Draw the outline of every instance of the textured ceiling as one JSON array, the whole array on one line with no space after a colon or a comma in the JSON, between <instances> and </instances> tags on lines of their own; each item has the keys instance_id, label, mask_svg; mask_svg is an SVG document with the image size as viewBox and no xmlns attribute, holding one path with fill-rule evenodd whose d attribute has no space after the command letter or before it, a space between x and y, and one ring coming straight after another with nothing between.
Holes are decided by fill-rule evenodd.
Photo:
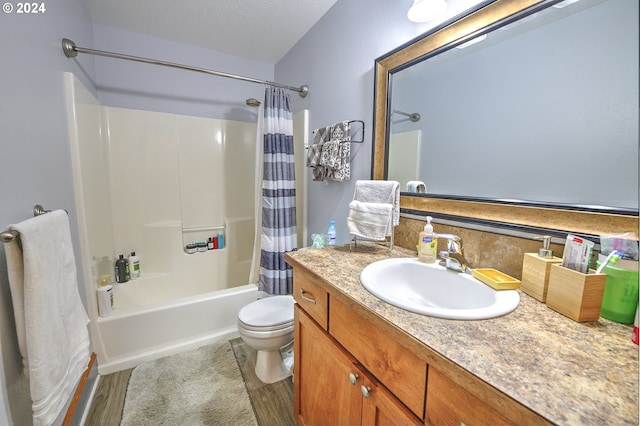
<instances>
[{"instance_id":1,"label":"textured ceiling","mask_svg":"<svg viewBox=\"0 0 640 426\"><path fill-rule=\"evenodd\" d=\"M149 0L83 0L93 23L114 27L225 53L270 64L276 64L331 7L337 0Z\"/></svg>"}]
</instances>

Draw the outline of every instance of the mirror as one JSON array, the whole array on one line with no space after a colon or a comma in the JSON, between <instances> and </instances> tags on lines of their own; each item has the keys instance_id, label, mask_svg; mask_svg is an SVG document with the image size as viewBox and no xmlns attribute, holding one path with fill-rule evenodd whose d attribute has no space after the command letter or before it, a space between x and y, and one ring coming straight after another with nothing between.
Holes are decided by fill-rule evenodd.
<instances>
[{"instance_id":1,"label":"mirror","mask_svg":"<svg viewBox=\"0 0 640 426\"><path fill-rule=\"evenodd\" d=\"M479 6L476 11L434 30L423 37L376 60L376 103L373 178L399 180L404 191L409 180L413 182L405 196L559 207L574 210L599 211L638 215L638 3L626 0L590 0L570 1L500 0Z\"/></svg>"}]
</instances>

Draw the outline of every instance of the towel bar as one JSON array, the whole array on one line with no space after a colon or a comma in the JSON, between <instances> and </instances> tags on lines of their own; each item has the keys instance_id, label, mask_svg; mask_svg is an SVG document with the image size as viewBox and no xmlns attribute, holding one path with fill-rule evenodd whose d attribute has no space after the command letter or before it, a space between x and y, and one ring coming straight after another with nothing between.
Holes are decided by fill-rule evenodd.
<instances>
[{"instance_id":1,"label":"towel bar","mask_svg":"<svg viewBox=\"0 0 640 426\"><path fill-rule=\"evenodd\" d=\"M6 230L0 233L0 241L3 243L8 243L12 241L19 236L19 232L12 230ZM33 216L35 217L52 211L44 209L42 205L36 204L33 209Z\"/></svg>"},{"instance_id":2,"label":"towel bar","mask_svg":"<svg viewBox=\"0 0 640 426\"><path fill-rule=\"evenodd\" d=\"M360 123L361 127L354 129L356 130L352 132L352 134L357 136L359 133L361 137L359 140L355 139L352 139L341 141L341 143L345 142L358 143L362 143L364 142L364 138L365 124L363 120L348 120L349 125L356 123ZM311 132L315 134L315 132L319 129L316 129ZM306 150L310 147L306 146L305 148Z\"/></svg>"}]
</instances>

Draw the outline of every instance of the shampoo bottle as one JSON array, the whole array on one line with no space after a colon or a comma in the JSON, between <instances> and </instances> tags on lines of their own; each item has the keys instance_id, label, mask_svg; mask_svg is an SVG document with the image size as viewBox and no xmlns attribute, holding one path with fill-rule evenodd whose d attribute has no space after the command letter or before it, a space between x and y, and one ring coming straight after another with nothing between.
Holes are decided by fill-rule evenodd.
<instances>
[{"instance_id":1,"label":"shampoo bottle","mask_svg":"<svg viewBox=\"0 0 640 426\"><path fill-rule=\"evenodd\" d=\"M124 283L129 281L128 262L121 253L115 263L115 275L117 283Z\"/></svg>"},{"instance_id":2,"label":"shampoo bottle","mask_svg":"<svg viewBox=\"0 0 640 426\"><path fill-rule=\"evenodd\" d=\"M99 314L102 318L111 315L113 306L113 296L112 292L113 286L109 284L109 279L110 275L106 274L102 275L100 285L97 292L98 300L98 306Z\"/></svg>"},{"instance_id":3,"label":"shampoo bottle","mask_svg":"<svg viewBox=\"0 0 640 426\"><path fill-rule=\"evenodd\" d=\"M131 279L135 279L140 278L141 273L139 259L135 252L131 252L131 254L128 259L129 266L130 276Z\"/></svg>"},{"instance_id":4,"label":"shampoo bottle","mask_svg":"<svg viewBox=\"0 0 640 426\"><path fill-rule=\"evenodd\" d=\"M418 260L425 263L434 263L437 259L437 237L433 230L433 226L431 225L432 217L427 215L427 223L424 227L424 230L419 234L418 251Z\"/></svg>"}]
</instances>

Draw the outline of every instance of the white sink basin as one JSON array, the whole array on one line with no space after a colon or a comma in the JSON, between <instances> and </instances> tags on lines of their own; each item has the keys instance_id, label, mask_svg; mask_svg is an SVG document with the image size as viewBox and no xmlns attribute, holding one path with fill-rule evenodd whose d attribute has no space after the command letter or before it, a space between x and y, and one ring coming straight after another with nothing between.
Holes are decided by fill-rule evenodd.
<instances>
[{"instance_id":1,"label":"white sink basin","mask_svg":"<svg viewBox=\"0 0 640 426\"><path fill-rule=\"evenodd\" d=\"M451 271L437 264L427 264L419 262L416 258L394 258L379 261L371 264L364 268L360 276L361 283L367 290L379 298L395 306L417 313L440 318L464 320L473 320L493 318L509 313L517 308L520 300L519 293L515 290L503 290L497 291L474 278L470 275Z\"/></svg>"}]
</instances>

